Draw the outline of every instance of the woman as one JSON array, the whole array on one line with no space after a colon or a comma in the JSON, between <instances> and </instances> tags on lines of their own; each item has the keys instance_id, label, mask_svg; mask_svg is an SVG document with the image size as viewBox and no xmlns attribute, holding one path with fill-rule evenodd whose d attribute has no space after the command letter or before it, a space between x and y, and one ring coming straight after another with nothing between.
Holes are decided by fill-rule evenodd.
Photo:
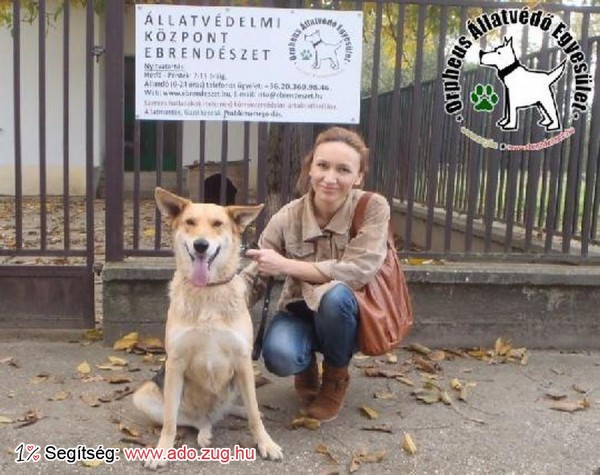
<instances>
[{"instance_id":1,"label":"woman","mask_svg":"<svg viewBox=\"0 0 600 475\"><path fill-rule=\"evenodd\" d=\"M259 250L248 250L246 255L255 261L243 271L250 293L249 302L253 305L264 291L265 276L286 275L278 310L267 328L263 344L263 355L267 369L280 376L295 375L295 388L310 417L326 422L332 420L338 415L349 384L348 365L356 348L359 311L352 289L363 287L377 272L385 259L390 208L385 198L374 193L368 201L363 222L355 236L350 237L350 228L355 207L364 191L358 189L367 171L368 149L358 133L339 127L334 127L320 133L311 151L304 159L298 184L306 191L302 197L287 204L271 218L259 240ZM323 375L320 383L315 351L323 353Z\"/></svg>"}]
</instances>

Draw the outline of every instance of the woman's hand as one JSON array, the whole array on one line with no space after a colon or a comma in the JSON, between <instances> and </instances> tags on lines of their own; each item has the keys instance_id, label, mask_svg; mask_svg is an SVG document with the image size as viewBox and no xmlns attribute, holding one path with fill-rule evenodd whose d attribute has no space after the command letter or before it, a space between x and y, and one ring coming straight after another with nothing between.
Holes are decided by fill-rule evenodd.
<instances>
[{"instance_id":1,"label":"woman's hand","mask_svg":"<svg viewBox=\"0 0 600 475\"><path fill-rule=\"evenodd\" d=\"M250 249L246 251L246 255L257 263L259 272L264 274L273 276L283 274L288 274L287 267L290 260L286 258L274 250L272 249Z\"/></svg>"}]
</instances>

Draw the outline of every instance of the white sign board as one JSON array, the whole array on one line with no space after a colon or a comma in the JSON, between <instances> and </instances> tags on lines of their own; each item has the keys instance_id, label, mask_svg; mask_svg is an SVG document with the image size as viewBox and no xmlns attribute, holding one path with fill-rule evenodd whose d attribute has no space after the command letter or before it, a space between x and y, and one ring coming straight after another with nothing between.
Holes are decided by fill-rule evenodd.
<instances>
[{"instance_id":1,"label":"white sign board","mask_svg":"<svg viewBox=\"0 0 600 475\"><path fill-rule=\"evenodd\" d=\"M218 120L241 121L359 123L362 50L362 11L305 10L241 7L210 7L155 5L136 5L136 115L137 119L172 120Z\"/></svg>"}]
</instances>

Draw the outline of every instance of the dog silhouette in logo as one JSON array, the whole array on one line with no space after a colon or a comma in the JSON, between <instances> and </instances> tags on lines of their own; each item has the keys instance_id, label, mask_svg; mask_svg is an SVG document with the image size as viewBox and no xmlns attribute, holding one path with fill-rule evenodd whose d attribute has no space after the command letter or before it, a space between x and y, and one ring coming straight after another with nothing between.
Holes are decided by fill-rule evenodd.
<instances>
[{"instance_id":1,"label":"dog silhouette in logo","mask_svg":"<svg viewBox=\"0 0 600 475\"><path fill-rule=\"evenodd\" d=\"M552 86L564 73L566 59L550 72L534 70L529 69L521 64L515 54L511 38L504 40L503 44L488 52L480 50L479 54L480 64L486 66L494 67L497 71L498 76L504 85L505 92L504 97L504 117L497 122L498 126L507 131L516 130L518 126L518 110L537 106L543 118L537 123L545 128L547 132L561 130L561 124Z\"/></svg>"},{"instance_id":2,"label":"dog silhouette in logo","mask_svg":"<svg viewBox=\"0 0 600 475\"><path fill-rule=\"evenodd\" d=\"M329 60L331 68L335 70L339 69L339 65L338 52L342 44L341 40L336 44L327 43L322 40L320 35L320 31L316 29L313 33L304 35L305 40L312 44L314 51L314 57L313 68L318 70L321 66L321 63L325 60Z\"/></svg>"}]
</instances>

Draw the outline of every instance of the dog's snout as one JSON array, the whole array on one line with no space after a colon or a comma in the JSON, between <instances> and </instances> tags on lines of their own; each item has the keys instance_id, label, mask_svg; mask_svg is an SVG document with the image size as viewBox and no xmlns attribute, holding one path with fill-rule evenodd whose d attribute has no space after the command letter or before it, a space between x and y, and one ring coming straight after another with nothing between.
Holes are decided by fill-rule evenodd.
<instances>
[{"instance_id":1,"label":"dog's snout","mask_svg":"<svg viewBox=\"0 0 600 475\"><path fill-rule=\"evenodd\" d=\"M194 241L193 245L196 252L200 254L204 254L207 250L209 246L209 242L206 239L200 238Z\"/></svg>"}]
</instances>

